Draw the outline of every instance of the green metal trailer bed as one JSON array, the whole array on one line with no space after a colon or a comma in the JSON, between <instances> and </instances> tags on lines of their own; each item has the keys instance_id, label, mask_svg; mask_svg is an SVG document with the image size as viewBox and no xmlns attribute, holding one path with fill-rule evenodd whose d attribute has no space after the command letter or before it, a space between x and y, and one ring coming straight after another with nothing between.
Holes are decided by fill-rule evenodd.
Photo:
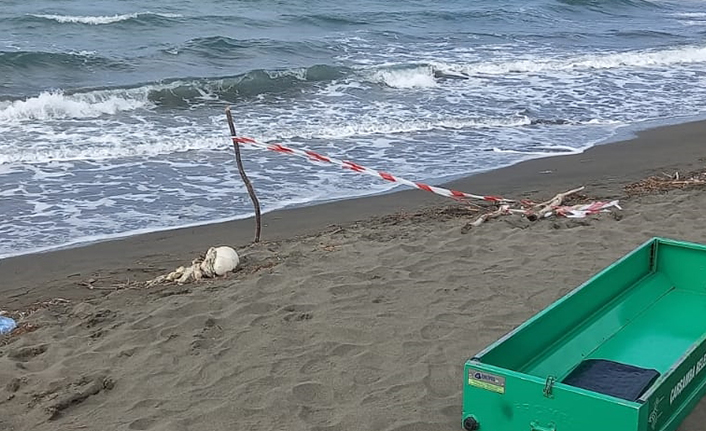
<instances>
[{"instance_id":1,"label":"green metal trailer bed","mask_svg":"<svg viewBox=\"0 0 706 431\"><path fill-rule=\"evenodd\" d=\"M706 246L660 238L652 238L488 347L465 363L464 374L462 427L467 430L500 431L646 431L651 430L674 431L706 391Z\"/></svg>"}]
</instances>

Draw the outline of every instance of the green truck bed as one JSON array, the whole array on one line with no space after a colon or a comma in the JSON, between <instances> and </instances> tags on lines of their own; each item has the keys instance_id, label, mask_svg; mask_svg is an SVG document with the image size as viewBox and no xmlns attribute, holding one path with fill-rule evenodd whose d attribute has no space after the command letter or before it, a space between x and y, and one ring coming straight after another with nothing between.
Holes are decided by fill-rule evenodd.
<instances>
[{"instance_id":1,"label":"green truck bed","mask_svg":"<svg viewBox=\"0 0 706 431\"><path fill-rule=\"evenodd\" d=\"M653 238L611 265L466 362L464 378L462 427L467 430L508 431L587 431L591 430L620 431L674 430L703 395L706 385L706 246L661 238Z\"/></svg>"}]
</instances>

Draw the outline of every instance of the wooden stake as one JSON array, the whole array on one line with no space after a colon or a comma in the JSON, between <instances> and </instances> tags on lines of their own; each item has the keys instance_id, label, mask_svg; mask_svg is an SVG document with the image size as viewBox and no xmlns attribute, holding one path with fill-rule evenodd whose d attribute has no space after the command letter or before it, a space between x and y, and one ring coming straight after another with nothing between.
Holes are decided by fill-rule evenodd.
<instances>
[{"instance_id":1,"label":"wooden stake","mask_svg":"<svg viewBox=\"0 0 706 431\"><path fill-rule=\"evenodd\" d=\"M255 242L260 242L261 222L261 214L259 202L255 194L254 189L243 169L240 153L239 144L233 139L233 143L235 154L235 156L239 172L242 179L245 184L255 209L256 227ZM237 136L230 109L230 107L226 107L226 114L232 138Z\"/></svg>"}]
</instances>

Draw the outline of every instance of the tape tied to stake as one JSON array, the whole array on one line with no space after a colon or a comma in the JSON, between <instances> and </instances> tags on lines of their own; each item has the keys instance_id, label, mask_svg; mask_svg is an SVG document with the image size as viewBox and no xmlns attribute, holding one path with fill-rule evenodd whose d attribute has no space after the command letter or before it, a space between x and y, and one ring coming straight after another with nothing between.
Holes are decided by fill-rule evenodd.
<instances>
[{"instance_id":1,"label":"tape tied to stake","mask_svg":"<svg viewBox=\"0 0 706 431\"><path fill-rule=\"evenodd\" d=\"M496 196L490 196L480 195L442 188L408 180L398 177L386 172L377 171L347 160L341 160L323 155L313 151L290 148L278 143L272 144L261 143L251 138L245 137L231 137L234 143L250 145L254 147L281 153L292 154L306 158L311 161L321 162L336 165L349 170L374 176L390 182L394 182L404 184L412 187L456 200L473 199L497 203L504 202L513 202L515 201Z\"/></svg>"}]
</instances>

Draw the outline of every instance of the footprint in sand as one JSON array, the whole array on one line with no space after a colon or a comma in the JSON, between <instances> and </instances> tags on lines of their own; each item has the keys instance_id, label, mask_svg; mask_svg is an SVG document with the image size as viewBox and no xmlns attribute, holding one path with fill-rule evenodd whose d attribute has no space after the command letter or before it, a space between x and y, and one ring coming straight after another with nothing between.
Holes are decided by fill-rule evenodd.
<instances>
[{"instance_id":1,"label":"footprint in sand","mask_svg":"<svg viewBox=\"0 0 706 431\"><path fill-rule=\"evenodd\" d=\"M200 350L209 349L222 337L223 329L219 326L214 318L209 317L205 320L203 328L196 332L193 336L193 340L190 345L192 354L198 354Z\"/></svg>"},{"instance_id":2,"label":"footprint in sand","mask_svg":"<svg viewBox=\"0 0 706 431\"><path fill-rule=\"evenodd\" d=\"M331 364L328 360L321 358L318 358L307 361L300 369L300 373L307 375L314 374L325 371L331 368Z\"/></svg>"},{"instance_id":3,"label":"footprint in sand","mask_svg":"<svg viewBox=\"0 0 706 431\"><path fill-rule=\"evenodd\" d=\"M332 391L329 387L317 382L306 382L294 386L292 390L294 396L299 403L306 405L329 405L333 397Z\"/></svg>"},{"instance_id":4,"label":"footprint in sand","mask_svg":"<svg viewBox=\"0 0 706 431\"><path fill-rule=\"evenodd\" d=\"M42 344L42 345L33 346L29 346L16 349L10 352L9 357L20 362L26 362L46 352L47 350L47 345Z\"/></svg>"},{"instance_id":5,"label":"footprint in sand","mask_svg":"<svg viewBox=\"0 0 706 431\"><path fill-rule=\"evenodd\" d=\"M445 315L442 314L434 318L432 322L423 327L420 332L423 339L428 340L436 340L444 338L450 335L457 327L451 322L445 320Z\"/></svg>"},{"instance_id":6,"label":"footprint in sand","mask_svg":"<svg viewBox=\"0 0 706 431\"><path fill-rule=\"evenodd\" d=\"M454 396L458 391L458 387L457 382L461 381L461 379L457 374L457 369L452 365L433 365L429 365L427 375L423 380L425 386L429 394L435 397L440 397L444 398Z\"/></svg>"},{"instance_id":7,"label":"footprint in sand","mask_svg":"<svg viewBox=\"0 0 706 431\"><path fill-rule=\"evenodd\" d=\"M422 342L414 341L407 341L402 343L402 354L400 358L401 363L406 364L417 364L425 357L429 354L430 350L431 343L426 341Z\"/></svg>"},{"instance_id":8,"label":"footprint in sand","mask_svg":"<svg viewBox=\"0 0 706 431\"><path fill-rule=\"evenodd\" d=\"M246 305L237 310L235 314L242 315L262 315L269 314L278 308L276 305L268 303L259 302L255 302Z\"/></svg>"},{"instance_id":9,"label":"footprint in sand","mask_svg":"<svg viewBox=\"0 0 706 431\"><path fill-rule=\"evenodd\" d=\"M142 418L136 420L132 422L128 425L128 428L132 430L147 430L152 427L155 423L156 422L154 419L146 418Z\"/></svg>"},{"instance_id":10,"label":"footprint in sand","mask_svg":"<svg viewBox=\"0 0 706 431\"><path fill-rule=\"evenodd\" d=\"M299 418L308 424L318 427L330 427L334 425L335 416L332 409L313 408L308 406L301 406L298 415Z\"/></svg>"}]
</instances>

